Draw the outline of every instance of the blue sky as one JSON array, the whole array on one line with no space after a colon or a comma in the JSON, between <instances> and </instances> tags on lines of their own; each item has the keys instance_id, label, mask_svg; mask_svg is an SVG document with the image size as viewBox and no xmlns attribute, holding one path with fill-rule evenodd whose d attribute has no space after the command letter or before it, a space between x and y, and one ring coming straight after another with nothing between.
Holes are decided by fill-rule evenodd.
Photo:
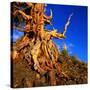
<instances>
[{"instance_id":1,"label":"blue sky","mask_svg":"<svg viewBox=\"0 0 90 90\"><path fill-rule=\"evenodd\" d=\"M68 49L69 54L77 56L79 59L85 62L87 62L88 58L87 53L87 47L88 49L87 44L87 7L83 6L77 6L61 5L56 5L48 4L46 8L46 14L49 15L50 13L50 9L52 9L53 15L52 22L53 26L48 25L47 27L46 25L46 28L52 30L54 26L55 30L56 28L58 33L59 31L59 33L63 31L64 30L64 26L67 21L68 18L71 13L73 13L73 17L72 15L70 26L69 24L66 34L66 39L62 40L53 38L53 40L60 50L61 47L62 49L63 44L67 44L66 45ZM14 41L21 36L22 36L22 33L15 30L13 33L13 36L12 37Z\"/></svg>"}]
</instances>

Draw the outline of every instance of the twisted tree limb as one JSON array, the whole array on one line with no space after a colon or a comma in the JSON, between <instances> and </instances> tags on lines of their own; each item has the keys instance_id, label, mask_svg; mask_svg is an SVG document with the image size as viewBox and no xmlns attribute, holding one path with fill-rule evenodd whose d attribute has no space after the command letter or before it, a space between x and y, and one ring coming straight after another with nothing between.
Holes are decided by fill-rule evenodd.
<instances>
[{"instance_id":1,"label":"twisted tree limb","mask_svg":"<svg viewBox=\"0 0 90 90\"><path fill-rule=\"evenodd\" d=\"M19 14L21 14L21 15L25 20L29 20L32 19L32 16L26 14L24 11L20 10L16 10L13 14L15 16Z\"/></svg>"},{"instance_id":2,"label":"twisted tree limb","mask_svg":"<svg viewBox=\"0 0 90 90\"><path fill-rule=\"evenodd\" d=\"M70 23L71 18L73 14L71 14L68 19L68 20L65 25L63 33L57 33L56 29L54 29L54 30L49 32L49 34L52 35L50 36L55 38L64 39L65 38L65 34Z\"/></svg>"},{"instance_id":3,"label":"twisted tree limb","mask_svg":"<svg viewBox=\"0 0 90 90\"><path fill-rule=\"evenodd\" d=\"M73 16L73 12L69 17L67 23L65 25L63 35L64 36L70 23L71 17Z\"/></svg>"}]
</instances>

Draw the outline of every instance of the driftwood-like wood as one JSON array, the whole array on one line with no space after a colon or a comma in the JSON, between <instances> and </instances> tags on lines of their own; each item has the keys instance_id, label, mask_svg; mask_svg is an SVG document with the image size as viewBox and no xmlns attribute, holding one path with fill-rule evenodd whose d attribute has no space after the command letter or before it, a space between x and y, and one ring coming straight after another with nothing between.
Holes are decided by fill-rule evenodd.
<instances>
[{"instance_id":1,"label":"driftwood-like wood","mask_svg":"<svg viewBox=\"0 0 90 90\"><path fill-rule=\"evenodd\" d=\"M33 66L34 70L38 72L41 75L43 75L48 72L49 74L50 80L50 84L52 85L56 85L56 77L55 79L56 72L55 74L54 70L57 69L57 74L58 72L57 76L58 74L60 77L61 70L61 66L57 64L57 63L59 56L59 52L55 44L53 43L52 38L64 39L65 38L65 34L67 30L67 28L70 23L70 21L72 14L70 15L68 20L65 25L63 33L57 33L57 31L55 30L49 31L45 30L44 25L49 24L51 24L51 20L53 16L52 14L52 10L50 10L50 16L46 16L44 12L45 4L36 3L32 4L32 3L27 2L25 3L15 3L15 5L11 5L14 7L12 8L16 8L13 6L17 5L17 7L20 7L15 9L11 12L13 16L13 18L18 17L20 15L21 15L25 22L25 26L23 28L18 26L13 25L13 28L15 28L20 31L23 32L24 32L24 36L18 41L16 41L15 52L14 50L13 57L14 61L18 56L18 55L22 54L26 60L27 60L29 64ZM28 12L30 13L28 15L27 12L24 10L19 8L24 5L26 5L27 8L30 8ZM26 48L29 47L28 49Z\"/></svg>"}]
</instances>

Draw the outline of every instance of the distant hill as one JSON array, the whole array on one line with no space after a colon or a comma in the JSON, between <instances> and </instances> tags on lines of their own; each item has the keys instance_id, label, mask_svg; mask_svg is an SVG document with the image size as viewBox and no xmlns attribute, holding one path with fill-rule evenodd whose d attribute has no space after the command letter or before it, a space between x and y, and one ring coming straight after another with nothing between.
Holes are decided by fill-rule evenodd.
<instances>
[{"instance_id":1,"label":"distant hill","mask_svg":"<svg viewBox=\"0 0 90 90\"><path fill-rule=\"evenodd\" d=\"M88 76L87 78L88 72L88 70L87 63L83 62L79 60L78 59L76 56L72 56L68 55L68 52L66 51L62 51L62 52L59 57L59 61L61 62L62 68L62 78L61 76L63 83L63 84L67 85L74 84L86 84L87 82Z\"/></svg>"}]
</instances>

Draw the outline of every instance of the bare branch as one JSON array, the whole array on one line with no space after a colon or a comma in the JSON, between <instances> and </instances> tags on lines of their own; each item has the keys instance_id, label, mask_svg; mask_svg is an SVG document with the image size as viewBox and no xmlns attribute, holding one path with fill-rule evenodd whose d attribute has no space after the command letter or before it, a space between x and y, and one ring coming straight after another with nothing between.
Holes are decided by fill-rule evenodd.
<instances>
[{"instance_id":1,"label":"bare branch","mask_svg":"<svg viewBox=\"0 0 90 90\"><path fill-rule=\"evenodd\" d=\"M68 25L69 26L71 18L73 14L71 14L68 19L67 23L65 24L64 31L63 33L57 33L56 29L55 29L52 31L50 33L51 36L56 38L63 39L65 38L65 34L67 30Z\"/></svg>"},{"instance_id":2,"label":"bare branch","mask_svg":"<svg viewBox=\"0 0 90 90\"><path fill-rule=\"evenodd\" d=\"M30 7L34 6L33 5L32 3L28 2L25 3Z\"/></svg>"},{"instance_id":3,"label":"bare branch","mask_svg":"<svg viewBox=\"0 0 90 90\"><path fill-rule=\"evenodd\" d=\"M65 25L63 34L64 36L67 30L68 25L69 26L71 18L73 14L73 12L69 17L67 23Z\"/></svg>"},{"instance_id":4,"label":"bare branch","mask_svg":"<svg viewBox=\"0 0 90 90\"><path fill-rule=\"evenodd\" d=\"M47 19L52 19L52 10L50 8L50 16L48 16L44 15L44 18Z\"/></svg>"},{"instance_id":5,"label":"bare branch","mask_svg":"<svg viewBox=\"0 0 90 90\"><path fill-rule=\"evenodd\" d=\"M19 14L21 14L25 20L29 20L33 18L29 15L27 15L21 10L17 10L12 14L15 16Z\"/></svg>"},{"instance_id":6,"label":"bare branch","mask_svg":"<svg viewBox=\"0 0 90 90\"><path fill-rule=\"evenodd\" d=\"M49 32L51 36L55 38L64 39L65 37L65 35L64 37L62 33L58 33L56 32L58 31L54 30L50 32Z\"/></svg>"}]
</instances>

